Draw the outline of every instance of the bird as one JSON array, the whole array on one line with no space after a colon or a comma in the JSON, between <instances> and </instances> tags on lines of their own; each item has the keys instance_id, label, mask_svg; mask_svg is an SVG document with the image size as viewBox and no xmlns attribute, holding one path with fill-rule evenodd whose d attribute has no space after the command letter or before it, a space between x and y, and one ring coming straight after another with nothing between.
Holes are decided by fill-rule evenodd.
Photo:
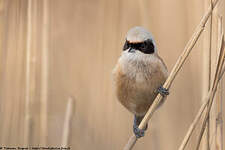
<instances>
[{"instance_id":1,"label":"bird","mask_svg":"<svg viewBox=\"0 0 225 150\"><path fill-rule=\"evenodd\" d=\"M112 72L113 76L115 90L115 94L120 103L127 109L134 114L134 118L133 131L137 138L143 137L148 127L148 123L144 129L139 129L138 127L144 116L152 104L159 92L165 98L169 93L168 89L164 88L163 85L166 80L168 76L168 71L166 66L162 58L158 54L155 41L151 33L147 29L137 26L130 29L127 33L125 43L120 57Z\"/></svg>"}]
</instances>

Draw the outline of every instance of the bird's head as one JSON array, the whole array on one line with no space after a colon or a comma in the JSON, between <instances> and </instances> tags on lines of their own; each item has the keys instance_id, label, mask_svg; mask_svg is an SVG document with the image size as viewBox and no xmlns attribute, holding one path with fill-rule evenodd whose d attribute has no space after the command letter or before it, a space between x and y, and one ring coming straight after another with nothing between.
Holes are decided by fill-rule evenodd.
<instances>
[{"instance_id":1,"label":"bird's head","mask_svg":"<svg viewBox=\"0 0 225 150\"><path fill-rule=\"evenodd\" d=\"M150 32L149 32L145 29L142 27L134 27L130 29L127 34L125 43L123 49L124 51L128 50L128 52L133 53L135 53L135 51L139 51L145 54L152 54L156 53L156 46L153 37Z\"/></svg>"}]
</instances>

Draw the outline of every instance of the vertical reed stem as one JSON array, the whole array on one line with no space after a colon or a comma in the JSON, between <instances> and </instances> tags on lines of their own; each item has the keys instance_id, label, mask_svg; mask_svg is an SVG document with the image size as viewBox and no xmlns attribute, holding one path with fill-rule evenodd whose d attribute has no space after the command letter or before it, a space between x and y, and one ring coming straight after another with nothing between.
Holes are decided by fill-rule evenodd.
<instances>
[{"instance_id":1,"label":"vertical reed stem","mask_svg":"<svg viewBox=\"0 0 225 150\"><path fill-rule=\"evenodd\" d=\"M209 18L209 21L207 22L207 26L206 26L204 39L203 48L203 72L202 74L203 78L202 97L204 97L208 92L210 88L211 78L211 52L212 34L212 14ZM202 150L209 150L209 133L210 135L209 129L210 125L209 120L208 118L207 125L207 126L204 133L203 139ZM212 10L212 0L206 0L205 3L205 9L206 9L210 6Z\"/></svg>"},{"instance_id":2,"label":"vertical reed stem","mask_svg":"<svg viewBox=\"0 0 225 150\"><path fill-rule=\"evenodd\" d=\"M67 108L66 110L64 124L62 140L62 147L67 147L69 143L69 139L71 130L71 126L73 114L74 104L74 100L70 97L68 100Z\"/></svg>"},{"instance_id":3,"label":"vertical reed stem","mask_svg":"<svg viewBox=\"0 0 225 150\"><path fill-rule=\"evenodd\" d=\"M31 69L30 71L31 63L31 48L32 30L32 2L34 1L27 1L28 5L27 12L27 34L26 51L26 81L25 98L25 126L24 141L24 145L26 145L28 146L30 142L31 124L31 113L30 102L31 92L30 94L31 85L30 81L31 75Z\"/></svg>"},{"instance_id":4,"label":"vertical reed stem","mask_svg":"<svg viewBox=\"0 0 225 150\"><path fill-rule=\"evenodd\" d=\"M219 40L219 54L216 66L216 73L215 71L213 86L212 84L211 88L216 89L217 89L217 85L216 87L218 80L219 82L220 77L222 74L222 67L224 63L225 56L224 45L224 38L223 33ZM209 118L209 114L213 103L213 99L214 97L215 96L211 97L209 102L206 114L203 121L203 124L202 124L200 133L198 137L198 141L197 143L196 150L198 150L199 149L203 134L206 126L207 120Z\"/></svg>"},{"instance_id":5,"label":"vertical reed stem","mask_svg":"<svg viewBox=\"0 0 225 150\"><path fill-rule=\"evenodd\" d=\"M221 79L221 81L219 83L217 95L218 96L217 99L217 108L216 106L217 110L216 123L216 150L222 150L223 148L223 125L222 110L223 102L222 104L223 96L223 79ZM223 33L222 18L223 17L219 16L218 21L218 46L219 44L219 40L222 33Z\"/></svg>"},{"instance_id":6,"label":"vertical reed stem","mask_svg":"<svg viewBox=\"0 0 225 150\"><path fill-rule=\"evenodd\" d=\"M49 23L48 4L49 0L45 0L44 2L43 0L43 14L42 39L42 52L41 57L42 55L41 80L41 97L40 102L41 108L40 106L41 112L40 110L41 116L41 135L40 137L41 145L45 146L47 141L47 121L48 101L48 68L49 64L48 57L49 45L48 47L49 39Z\"/></svg>"}]
</instances>

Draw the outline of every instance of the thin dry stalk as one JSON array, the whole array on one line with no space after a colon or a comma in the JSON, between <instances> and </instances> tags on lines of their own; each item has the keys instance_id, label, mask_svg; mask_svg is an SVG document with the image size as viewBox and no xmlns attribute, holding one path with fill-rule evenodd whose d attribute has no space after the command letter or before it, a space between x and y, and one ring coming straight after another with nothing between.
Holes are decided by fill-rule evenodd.
<instances>
[{"instance_id":1,"label":"thin dry stalk","mask_svg":"<svg viewBox=\"0 0 225 150\"><path fill-rule=\"evenodd\" d=\"M40 102L41 108L40 106L41 118L41 124L40 128L41 132L40 141L41 141L41 145L46 145L47 137L47 118L48 104L47 99L48 101L48 63L49 65L48 57L49 45L48 47L49 37L48 39L49 31L49 21L48 15L49 17L48 10L48 3L49 1L45 0L47 1L43 1L43 23L42 30L42 55L41 53L42 58L41 83L41 95Z\"/></svg>"},{"instance_id":2,"label":"thin dry stalk","mask_svg":"<svg viewBox=\"0 0 225 150\"><path fill-rule=\"evenodd\" d=\"M196 126L198 121L199 121L202 114L203 114L204 110L209 102L209 101L213 96L214 98L214 96L216 92L216 88L212 89L211 88L207 95L203 100L204 101L199 110L194 120L190 126L187 133L186 134L179 148L179 150L184 150L189 140L192 133ZM215 86L219 86L218 85L219 82L215 83Z\"/></svg>"},{"instance_id":3,"label":"thin dry stalk","mask_svg":"<svg viewBox=\"0 0 225 150\"><path fill-rule=\"evenodd\" d=\"M203 47L204 45L203 60L203 71L202 75L203 79L202 93L203 97L208 93L210 89L211 77L211 56L212 38L212 16L213 16L212 14L209 18L209 20L206 25L205 33ZM209 138L210 132L209 130L210 124L208 119L204 136L203 137L203 144L204 142L202 149L205 150L209 150ZM206 9L210 6L212 10L212 0L205 0L205 9Z\"/></svg>"},{"instance_id":4,"label":"thin dry stalk","mask_svg":"<svg viewBox=\"0 0 225 150\"><path fill-rule=\"evenodd\" d=\"M217 89L215 88L218 86L219 80L222 78L218 78L218 81L216 80L215 79L213 85L215 86L212 90L211 88L207 95L203 100L204 100L204 102L199 110L199 111L194 120L190 126L187 133L184 138L181 145L180 144L179 150L184 150L186 146L188 141L189 141L191 135L196 126L198 121L199 121L202 114L204 110L209 102L209 100L213 98L215 94ZM221 43L220 45L222 45ZM223 75L222 73L221 75ZM207 121L206 122L207 124Z\"/></svg>"},{"instance_id":5,"label":"thin dry stalk","mask_svg":"<svg viewBox=\"0 0 225 150\"><path fill-rule=\"evenodd\" d=\"M26 51L26 81L25 98L25 127L24 140L24 144L27 145L30 143L29 138L30 140L31 124L31 116L30 99L31 95L30 97L31 82L30 84L31 72L30 68L31 66L31 48L32 30L32 1L28 1L28 5L27 12L28 16L27 17L27 34Z\"/></svg>"},{"instance_id":6,"label":"thin dry stalk","mask_svg":"<svg viewBox=\"0 0 225 150\"><path fill-rule=\"evenodd\" d=\"M222 67L224 63L225 54L224 47L224 43L223 34L220 39L220 44L221 42L219 49L219 55L216 68L216 72L214 78L214 82L212 83L214 83L212 87L212 89L217 89L217 82L219 82L219 78L221 75ZM204 118L203 124L202 125L200 134L198 138L198 143L196 149L197 150L199 149L202 137L206 126L207 120L209 118L209 114L212 106L214 95L215 97L215 93L210 99L206 114Z\"/></svg>"},{"instance_id":7,"label":"thin dry stalk","mask_svg":"<svg viewBox=\"0 0 225 150\"><path fill-rule=\"evenodd\" d=\"M169 89L171 85L177 74L181 68L192 49L196 43L201 34L204 29L206 23L208 19L211 14L213 9L217 3L218 1L219 0L215 0L213 3L213 8L209 7L209 8L203 17L199 25L198 25L196 30L189 41L184 49L183 53L181 54L171 72L169 76L163 86L164 88ZM152 116L161 100L163 97L159 94L158 94L153 103L146 114L139 126L139 129L143 129ZM135 144L137 140L136 136L133 134L126 145L125 144L124 150L131 150Z\"/></svg>"},{"instance_id":8,"label":"thin dry stalk","mask_svg":"<svg viewBox=\"0 0 225 150\"><path fill-rule=\"evenodd\" d=\"M223 125L222 110L222 101L223 97L222 95L223 91L222 93L223 86L222 79L219 84L218 91L217 105L217 109L216 124L215 140L216 148L218 150L222 150L223 148Z\"/></svg>"},{"instance_id":9,"label":"thin dry stalk","mask_svg":"<svg viewBox=\"0 0 225 150\"><path fill-rule=\"evenodd\" d=\"M206 25L204 40L203 47L204 50L203 55L203 67L202 80L203 78L202 93L203 97L208 93L210 89L211 77L211 56L212 38L212 16L213 16L212 14L210 18L209 16L209 20ZM208 150L209 148L209 124L210 126L209 121L208 119L205 133L203 137L203 144L204 142L202 149L204 150ZM205 9L207 10L209 6L210 6L212 10L212 0L205 0Z\"/></svg>"},{"instance_id":10,"label":"thin dry stalk","mask_svg":"<svg viewBox=\"0 0 225 150\"><path fill-rule=\"evenodd\" d=\"M62 147L67 147L69 143L69 139L71 128L72 118L73 116L74 102L73 98L70 97L68 100L68 102L66 111L64 124L62 140Z\"/></svg>"},{"instance_id":11,"label":"thin dry stalk","mask_svg":"<svg viewBox=\"0 0 225 150\"><path fill-rule=\"evenodd\" d=\"M221 91L223 91L222 87L223 89L222 83L223 85L222 81L220 81L218 89L217 105L217 109L216 124L216 146L217 150L222 150L223 148L223 127L222 110L222 96L223 92ZM218 39L219 39L221 35L219 34L223 34L222 18L223 17L219 16L218 21ZM223 75L223 71L222 69L222 73ZM220 76L219 79L221 79ZM219 42L218 45L220 44Z\"/></svg>"},{"instance_id":12,"label":"thin dry stalk","mask_svg":"<svg viewBox=\"0 0 225 150\"><path fill-rule=\"evenodd\" d=\"M185 136L179 148L179 150L184 150L189 140L191 135L192 135L193 131L195 128L197 124L200 119L200 118L204 111L209 101L210 95L211 95L213 91L211 90L210 90L207 95L203 100L203 103L200 108L194 120L191 124L188 130L188 131Z\"/></svg>"},{"instance_id":13,"label":"thin dry stalk","mask_svg":"<svg viewBox=\"0 0 225 150\"><path fill-rule=\"evenodd\" d=\"M222 74L224 74L225 70L225 66L224 64L222 71L221 72L221 76L218 78L222 78ZM225 42L225 41L224 40L224 42Z\"/></svg>"}]
</instances>

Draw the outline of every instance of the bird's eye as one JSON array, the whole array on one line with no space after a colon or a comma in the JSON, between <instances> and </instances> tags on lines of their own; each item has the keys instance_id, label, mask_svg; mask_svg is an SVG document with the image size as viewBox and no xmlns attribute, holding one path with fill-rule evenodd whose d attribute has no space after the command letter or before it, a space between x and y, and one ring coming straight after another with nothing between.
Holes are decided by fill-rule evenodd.
<instances>
[{"instance_id":1,"label":"bird's eye","mask_svg":"<svg viewBox=\"0 0 225 150\"><path fill-rule=\"evenodd\" d=\"M127 40L126 41L123 47L123 51L127 50L129 48L129 44Z\"/></svg>"},{"instance_id":2,"label":"bird's eye","mask_svg":"<svg viewBox=\"0 0 225 150\"><path fill-rule=\"evenodd\" d=\"M153 43L151 42L148 43L148 48L149 50L154 52L154 50L155 48Z\"/></svg>"},{"instance_id":3,"label":"bird's eye","mask_svg":"<svg viewBox=\"0 0 225 150\"><path fill-rule=\"evenodd\" d=\"M144 42L140 44L140 49L143 49L144 50L148 48L148 46L146 42Z\"/></svg>"},{"instance_id":4,"label":"bird's eye","mask_svg":"<svg viewBox=\"0 0 225 150\"><path fill-rule=\"evenodd\" d=\"M142 43L140 43L140 47L139 45L141 51L146 54L149 54L154 53L155 49L154 51L155 48L154 45L151 40L147 40Z\"/></svg>"}]
</instances>

